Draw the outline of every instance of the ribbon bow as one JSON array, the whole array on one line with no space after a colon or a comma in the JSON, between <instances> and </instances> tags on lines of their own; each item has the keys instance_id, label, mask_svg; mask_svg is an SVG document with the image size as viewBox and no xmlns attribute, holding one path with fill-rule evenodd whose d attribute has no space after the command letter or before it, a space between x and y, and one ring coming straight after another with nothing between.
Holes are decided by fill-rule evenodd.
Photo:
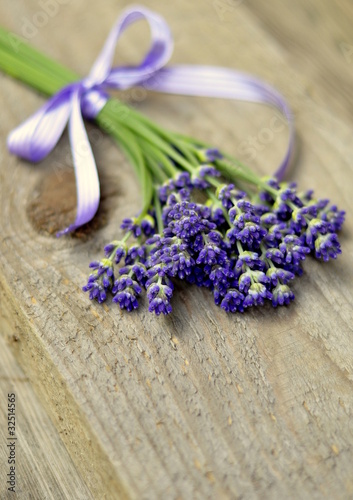
<instances>
[{"instance_id":1,"label":"ribbon bow","mask_svg":"<svg viewBox=\"0 0 353 500\"><path fill-rule=\"evenodd\" d=\"M108 88L121 90L143 85L144 89L167 93L224 98L266 103L278 108L289 121L289 143L285 156L275 174L278 179L282 178L291 158L294 142L294 126L291 112L283 96L269 85L247 74L220 67L184 65L164 67L172 54L173 42L170 30L165 20L157 14L144 7L135 7L126 10L116 22L88 76L80 81L67 85L51 98L33 115L9 134L8 147L11 152L32 162L38 162L47 156L53 149L59 140L67 123L77 186L77 212L75 222L58 234L58 236L69 232L90 221L94 216L99 206L100 192L98 175L95 161L82 118L94 119L105 105L109 97L106 92ZM144 18L149 24L151 32L151 44L149 50L141 63L136 66L112 67L114 53L117 42L122 33L133 23Z\"/></svg>"}]
</instances>

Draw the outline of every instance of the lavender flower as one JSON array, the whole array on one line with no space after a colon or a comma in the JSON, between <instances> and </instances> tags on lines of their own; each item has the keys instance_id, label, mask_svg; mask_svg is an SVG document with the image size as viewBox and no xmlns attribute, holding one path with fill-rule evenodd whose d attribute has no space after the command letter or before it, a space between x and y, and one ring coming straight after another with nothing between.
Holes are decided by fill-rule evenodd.
<instances>
[{"instance_id":1,"label":"lavender flower","mask_svg":"<svg viewBox=\"0 0 353 500\"><path fill-rule=\"evenodd\" d=\"M95 278L93 278L91 274L88 280L87 284L81 288L85 292L89 291L89 297L91 300L95 299L100 303L104 302L105 301L107 297L106 290L102 284Z\"/></svg>"},{"instance_id":2,"label":"lavender flower","mask_svg":"<svg viewBox=\"0 0 353 500\"><path fill-rule=\"evenodd\" d=\"M343 224L345 219L345 212L338 210L336 206L333 205L329 207L319 210L318 215L321 219L329 224L330 231L335 232L341 230ZM328 204L328 200L327 201Z\"/></svg>"},{"instance_id":3,"label":"lavender flower","mask_svg":"<svg viewBox=\"0 0 353 500\"><path fill-rule=\"evenodd\" d=\"M310 248L305 245L303 238L293 235L286 235L278 247L283 254L283 259L286 264L294 267L298 267L301 261L303 261L310 252Z\"/></svg>"},{"instance_id":4,"label":"lavender flower","mask_svg":"<svg viewBox=\"0 0 353 500\"><path fill-rule=\"evenodd\" d=\"M114 294L113 301L119 304L120 308L128 311L132 311L138 307L137 296L140 295L142 290L140 285L133 278L132 280L133 272L130 267L126 267L119 270L121 276L116 280L113 287L112 292Z\"/></svg>"},{"instance_id":5,"label":"lavender flower","mask_svg":"<svg viewBox=\"0 0 353 500\"><path fill-rule=\"evenodd\" d=\"M294 294L287 285L278 283L276 287L272 290L272 304L275 308L279 305L287 305L291 302L290 301L294 300Z\"/></svg>"},{"instance_id":6,"label":"lavender flower","mask_svg":"<svg viewBox=\"0 0 353 500\"><path fill-rule=\"evenodd\" d=\"M272 294L267 289L265 285L261 283L253 283L249 288L245 297L243 303L244 308L255 306L263 305L266 298L267 299L272 299Z\"/></svg>"},{"instance_id":7,"label":"lavender flower","mask_svg":"<svg viewBox=\"0 0 353 500\"><path fill-rule=\"evenodd\" d=\"M257 267L261 268L260 269L264 267L264 263L263 262L260 258L258 253L257 252L249 251L244 251L240 252L235 266L237 270L243 269L246 271L248 267L252 268Z\"/></svg>"},{"instance_id":8,"label":"lavender flower","mask_svg":"<svg viewBox=\"0 0 353 500\"><path fill-rule=\"evenodd\" d=\"M211 165L204 164L197 168L194 175L192 176L191 181L194 188L202 190L209 188L210 184L206 178L207 177L219 177L220 175L219 171Z\"/></svg>"},{"instance_id":9,"label":"lavender flower","mask_svg":"<svg viewBox=\"0 0 353 500\"><path fill-rule=\"evenodd\" d=\"M172 232L181 239L194 237L197 234L203 232L207 233L210 229L215 229L217 226L206 217L210 211L205 207L200 206L199 204L184 201L180 203L176 203L168 214L169 222L168 226Z\"/></svg>"},{"instance_id":10,"label":"lavender flower","mask_svg":"<svg viewBox=\"0 0 353 500\"><path fill-rule=\"evenodd\" d=\"M259 283L265 285L270 281L268 277L263 271L255 270L251 270L249 267L245 272L241 274L238 280L239 290L245 293L247 293L252 284Z\"/></svg>"},{"instance_id":11,"label":"lavender flower","mask_svg":"<svg viewBox=\"0 0 353 500\"><path fill-rule=\"evenodd\" d=\"M326 234L328 232L329 228L329 227L328 223L322 220L315 218L314 218L309 222L305 235L306 244L310 247L308 248L314 249L315 241L318 235Z\"/></svg>"},{"instance_id":12,"label":"lavender flower","mask_svg":"<svg viewBox=\"0 0 353 500\"><path fill-rule=\"evenodd\" d=\"M104 302L107 297L107 291L111 289L114 280L113 263L108 259L102 259L102 261L94 261L90 263L89 267L93 269L93 271L89 277L86 285L81 288L85 292L89 292L89 297L91 300L96 299L100 303Z\"/></svg>"},{"instance_id":13,"label":"lavender flower","mask_svg":"<svg viewBox=\"0 0 353 500\"><path fill-rule=\"evenodd\" d=\"M266 273L266 275L268 279L273 285L277 286L278 283L286 284L291 280L293 280L295 276L294 273L282 268L278 268L273 266L274 267L269 267Z\"/></svg>"},{"instance_id":14,"label":"lavender flower","mask_svg":"<svg viewBox=\"0 0 353 500\"><path fill-rule=\"evenodd\" d=\"M249 307L262 306L267 301L274 307L288 305L295 297L288 284L298 275L302 274L301 262L310 254L324 261L337 257L341 250L336 232L342 225L345 214L326 200L315 200L312 192L298 193L295 183L282 183L269 179L261 190L251 198L234 184L219 184L212 195L213 183L218 183L219 172L211 162L220 160L216 152L214 160L207 158L211 163L195 167L194 173L181 172L160 187L158 204L136 218L124 219L122 227L127 233L123 241L115 240L105 247L106 259L90 264L93 270L84 289L93 300L104 301L109 293L113 293L113 301L119 304L121 308L131 311L138 307L138 296L146 289L150 312L157 315L168 314L172 311L171 301L174 288L172 279L180 279L192 284L208 288L213 294L215 304L227 312L242 312ZM113 263L122 265L119 271L119 277L114 281ZM135 238L134 242L125 243L130 238ZM155 234L157 222L160 232ZM204 202L201 197L200 189L203 190Z\"/></svg>"},{"instance_id":15,"label":"lavender flower","mask_svg":"<svg viewBox=\"0 0 353 500\"><path fill-rule=\"evenodd\" d=\"M121 225L121 228L126 231L131 231L135 237L136 238L140 236L141 236L142 232L141 226L138 220L138 218L134 217L130 218L127 218L123 219L123 221Z\"/></svg>"},{"instance_id":16,"label":"lavender flower","mask_svg":"<svg viewBox=\"0 0 353 500\"><path fill-rule=\"evenodd\" d=\"M147 296L149 303L149 311L155 313L158 317L161 313L165 315L171 313L172 307L170 303L173 293L173 282L163 273L163 267L154 266L148 273L149 277L148 281L146 282Z\"/></svg>"},{"instance_id":17,"label":"lavender flower","mask_svg":"<svg viewBox=\"0 0 353 500\"><path fill-rule=\"evenodd\" d=\"M234 184L226 184L228 185L223 185L219 187L217 191L218 197L224 207L229 211L232 207L232 206L236 204L237 200L239 200L246 197L246 193L237 189Z\"/></svg>"},{"instance_id":18,"label":"lavender flower","mask_svg":"<svg viewBox=\"0 0 353 500\"><path fill-rule=\"evenodd\" d=\"M325 261L328 261L330 258L335 259L337 258L337 255L341 253L341 250L337 235L336 233L325 234L321 235L316 239L315 244L315 255L317 258L321 258Z\"/></svg>"},{"instance_id":19,"label":"lavender flower","mask_svg":"<svg viewBox=\"0 0 353 500\"><path fill-rule=\"evenodd\" d=\"M244 308L243 303L244 299L244 295L236 289L234 289L230 288L225 295L220 304L220 307L226 311L226 312L230 312L235 313L236 311L241 312L243 312Z\"/></svg>"},{"instance_id":20,"label":"lavender flower","mask_svg":"<svg viewBox=\"0 0 353 500\"><path fill-rule=\"evenodd\" d=\"M197 148L196 153L200 161L204 163L205 162L213 162L219 159L223 159L223 156L217 148L209 148L207 149L198 149Z\"/></svg>"},{"instance_id":21,"label":"lavender flower","mask_svg":"<svg viewBox=\"0 0 353 500\"><path fill-rule=\"evenodd\" d=\"M115 263L118 265L122 258L126 256L127 248L126 244L125 243L120 241L115 240L105 246L104 249L106 257L110 257L114 251Z\"/></svg>"},{"instance_id":22,"label":"lavender flower","mask_svg":"<svg viewBox=\"0 0 353 500\"><path fill-rule=\"evenodd\" d=\"M189 275L194 264L194 261L189 252L188 245L180 239L175 236L169 237L160 238L157 245L157 240L154 248L152 249L149 263L152 265L163 263L165 267L166 271L169 276L177 276L181 279L185 278L185 276Z\"/></svg>"},{"instance_id":23,"label":"lavender flower","mask_svg":"<svg viewBox=\"0 0 353 500\"><path fill-rule=\"evenodd\" d=\"M199 264L204 264L213 265L218 264L223 265L227 260L227 254L222 248L222 235L218 232L212 231L206 235L202 234L202 239L204 244L197 258L196 263Z\"/></svg>"}]
</instances>

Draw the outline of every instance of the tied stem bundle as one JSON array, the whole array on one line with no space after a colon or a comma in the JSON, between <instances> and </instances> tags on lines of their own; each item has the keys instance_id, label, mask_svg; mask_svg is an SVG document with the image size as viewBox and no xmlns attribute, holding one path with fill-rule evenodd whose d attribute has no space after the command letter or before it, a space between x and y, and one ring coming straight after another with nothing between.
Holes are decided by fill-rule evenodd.
<instances>
[{"instance_id":1,"label":"tied stem bundle","mask_svg":"<svg viewBox=\"0 0 353 500\"><path fill-rule=\"evenodd\" d=\"M136 216L124 219L115 239L105 246L103 259L90 263L91 273L83 289L91 299L102 303L109 297L123 309L131 311L137 308L139 295L146 290L150 311L157 315L170 313L175 279L208 288L213 295L215 303L227 312L242 312L247 308L269 302L275 307L288 304L295 298L289 283L302 273L302 262L310 255L323 261L334 260L341 251L337 235L344 221L344 213L325 199L316 198L312 191L299 191L294 183L280 182L290 155L288 151L282 167L274 178L261 178L247 166L218 148L193 138L166 130L132 108L106 95L105 86L114 83L115 88L141 83L142 79L133 80L135 73L107 67L107 52L113 49L113 41L136 17L137 10L126 12L108 39L102 56L97 61L88 79L80 81L77 75L16 38L13 34L0 29L0 69L49 96L55 96L41 115L23 126L34 129L30 140L21 128L10 139L10 150L24 157L37 161L46 155L55 145L48 119L59 121L58 138L70 116L71 137L79 130L83 138L80 118L75 107L86 109L85 116L93 119L99 127L109 134L123 151L133 167L140 182L142 194L142 208ZM94 173L87 182L81 161L74 153L79 196L78 215L75 223L63 232L71 231L94 216L100 191L91 204L82 194L96 187ZM239 82L238 98L247 98L277 105L282 111L287 109L276 92L248 77L229 75L229 82ZM176 88L171 82L173 72L160 69L170 51L166 44L161 48L157 39L150 52L156 57L154 71L160 75L158 86L146 74L143 79L147 88L169 92ZM144 17L154 25L166 28L161 18L140 7L138 18ZM195 70L178 69L179 91L181 74L191 76ZM98 78L103 66L107 68L100 83ZM147 57L138 69L145 70ZM92 155L85 159L92 167Z\"/></svg>"}]
</instances>

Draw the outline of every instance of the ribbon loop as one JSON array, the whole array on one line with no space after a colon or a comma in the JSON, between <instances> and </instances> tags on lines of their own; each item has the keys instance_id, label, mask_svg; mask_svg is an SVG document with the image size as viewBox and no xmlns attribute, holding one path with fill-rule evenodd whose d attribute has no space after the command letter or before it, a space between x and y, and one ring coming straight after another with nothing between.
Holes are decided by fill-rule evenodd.
<instances>
[{"instance_id":1,"label":"ribbon loop","mask_svg":"<svg viewBox=\"0 0 353 500\"><path fill-rule=\"evenodd\" d=\"M275 174L278 179L282 178L289 164L294 144L294 126L291 112L284 98L271 86L249 75L225 68L181 65L164 68L171 56L173 48L173 42L170 30L165 20L157 14L144 7L135 7L126 10L115 23L101 51L86 78L65 87L52 97L33 115L8 135L8 147L11 152L32 162L38 162L47 156L54 148L61 136L67 124L69 124L69 135L76 178L77 196L77 212L75 222L58 234L60 236L76 229L93 218L99 206L100 194L98 174L94 157L85 128L82 117L94 119L105 105L109 97L107 89L126 89L136 86L142 86L149 90L168 93L244 100L269 104L279 109L288 120L289 128L289 144L284 158ZM136 66L128 66L112 67L115 49L120 36L130 25L139 20L147 20L151 33L151 45L141 63Z\"/></svg>"},{"instance_id":2,"label":"ribbon loop","mask_svg":"<svg viewBox=\"0 0 353 500\"><path fill-rule=\"evenodd\" d=\"M104 83L108 86L117 89L125 89L136 85L161 68L169 61L173 50L173 40L168 26L164 19L157 14L144 8L127 9L117 21L111 31L101 52L95 62L87 79L92 85L99 85ZM137 67L121 67L112 69L113 58L117 42L124 31L132 24L143 19L148 22L151 32L152 43L150 48L142 62Z\"/></svg>"},{"instance_id":3,"label":"ribbon loop","mask_svg":"<svg viewBox=\"0 0 353 500\"><path fill-rule=\"evenodd\" d=\"M7 140L8 149L13 153L18 155L27 160L34 162L39 162L51 152L60 138L69 118L70 112L70 95L71 91L70 87L66 87L59 92L47 101L38 111L10 133Z\"/></svg>"}]
</instances>

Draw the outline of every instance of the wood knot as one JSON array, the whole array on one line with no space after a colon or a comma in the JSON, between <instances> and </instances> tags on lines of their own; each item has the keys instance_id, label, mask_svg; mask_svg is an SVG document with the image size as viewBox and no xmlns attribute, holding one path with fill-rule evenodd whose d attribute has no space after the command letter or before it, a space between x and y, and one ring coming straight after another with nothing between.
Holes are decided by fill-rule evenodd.
<instances>
[{"instance_id":1,"label":"wood knot","mask_svg":"<svg viewBox=\"0 0 353 500\"><path fill-rule=\"evenodd\" d=\"M51 172L44 174L33 193L32 197L27 206L27 214L35 230L44 235L56 235L57 232L68 226L75 220L76 212L76 183L73 169L66 169L59 172ZM112 207L112 198L118 193L113 182L102 175L100 178L101 190L101 201L97 214L91 221L72 233L72 237L77 238L85 238L97 230L106 225L108 219L107 215Z\"/></svg>"}]
</instances>

